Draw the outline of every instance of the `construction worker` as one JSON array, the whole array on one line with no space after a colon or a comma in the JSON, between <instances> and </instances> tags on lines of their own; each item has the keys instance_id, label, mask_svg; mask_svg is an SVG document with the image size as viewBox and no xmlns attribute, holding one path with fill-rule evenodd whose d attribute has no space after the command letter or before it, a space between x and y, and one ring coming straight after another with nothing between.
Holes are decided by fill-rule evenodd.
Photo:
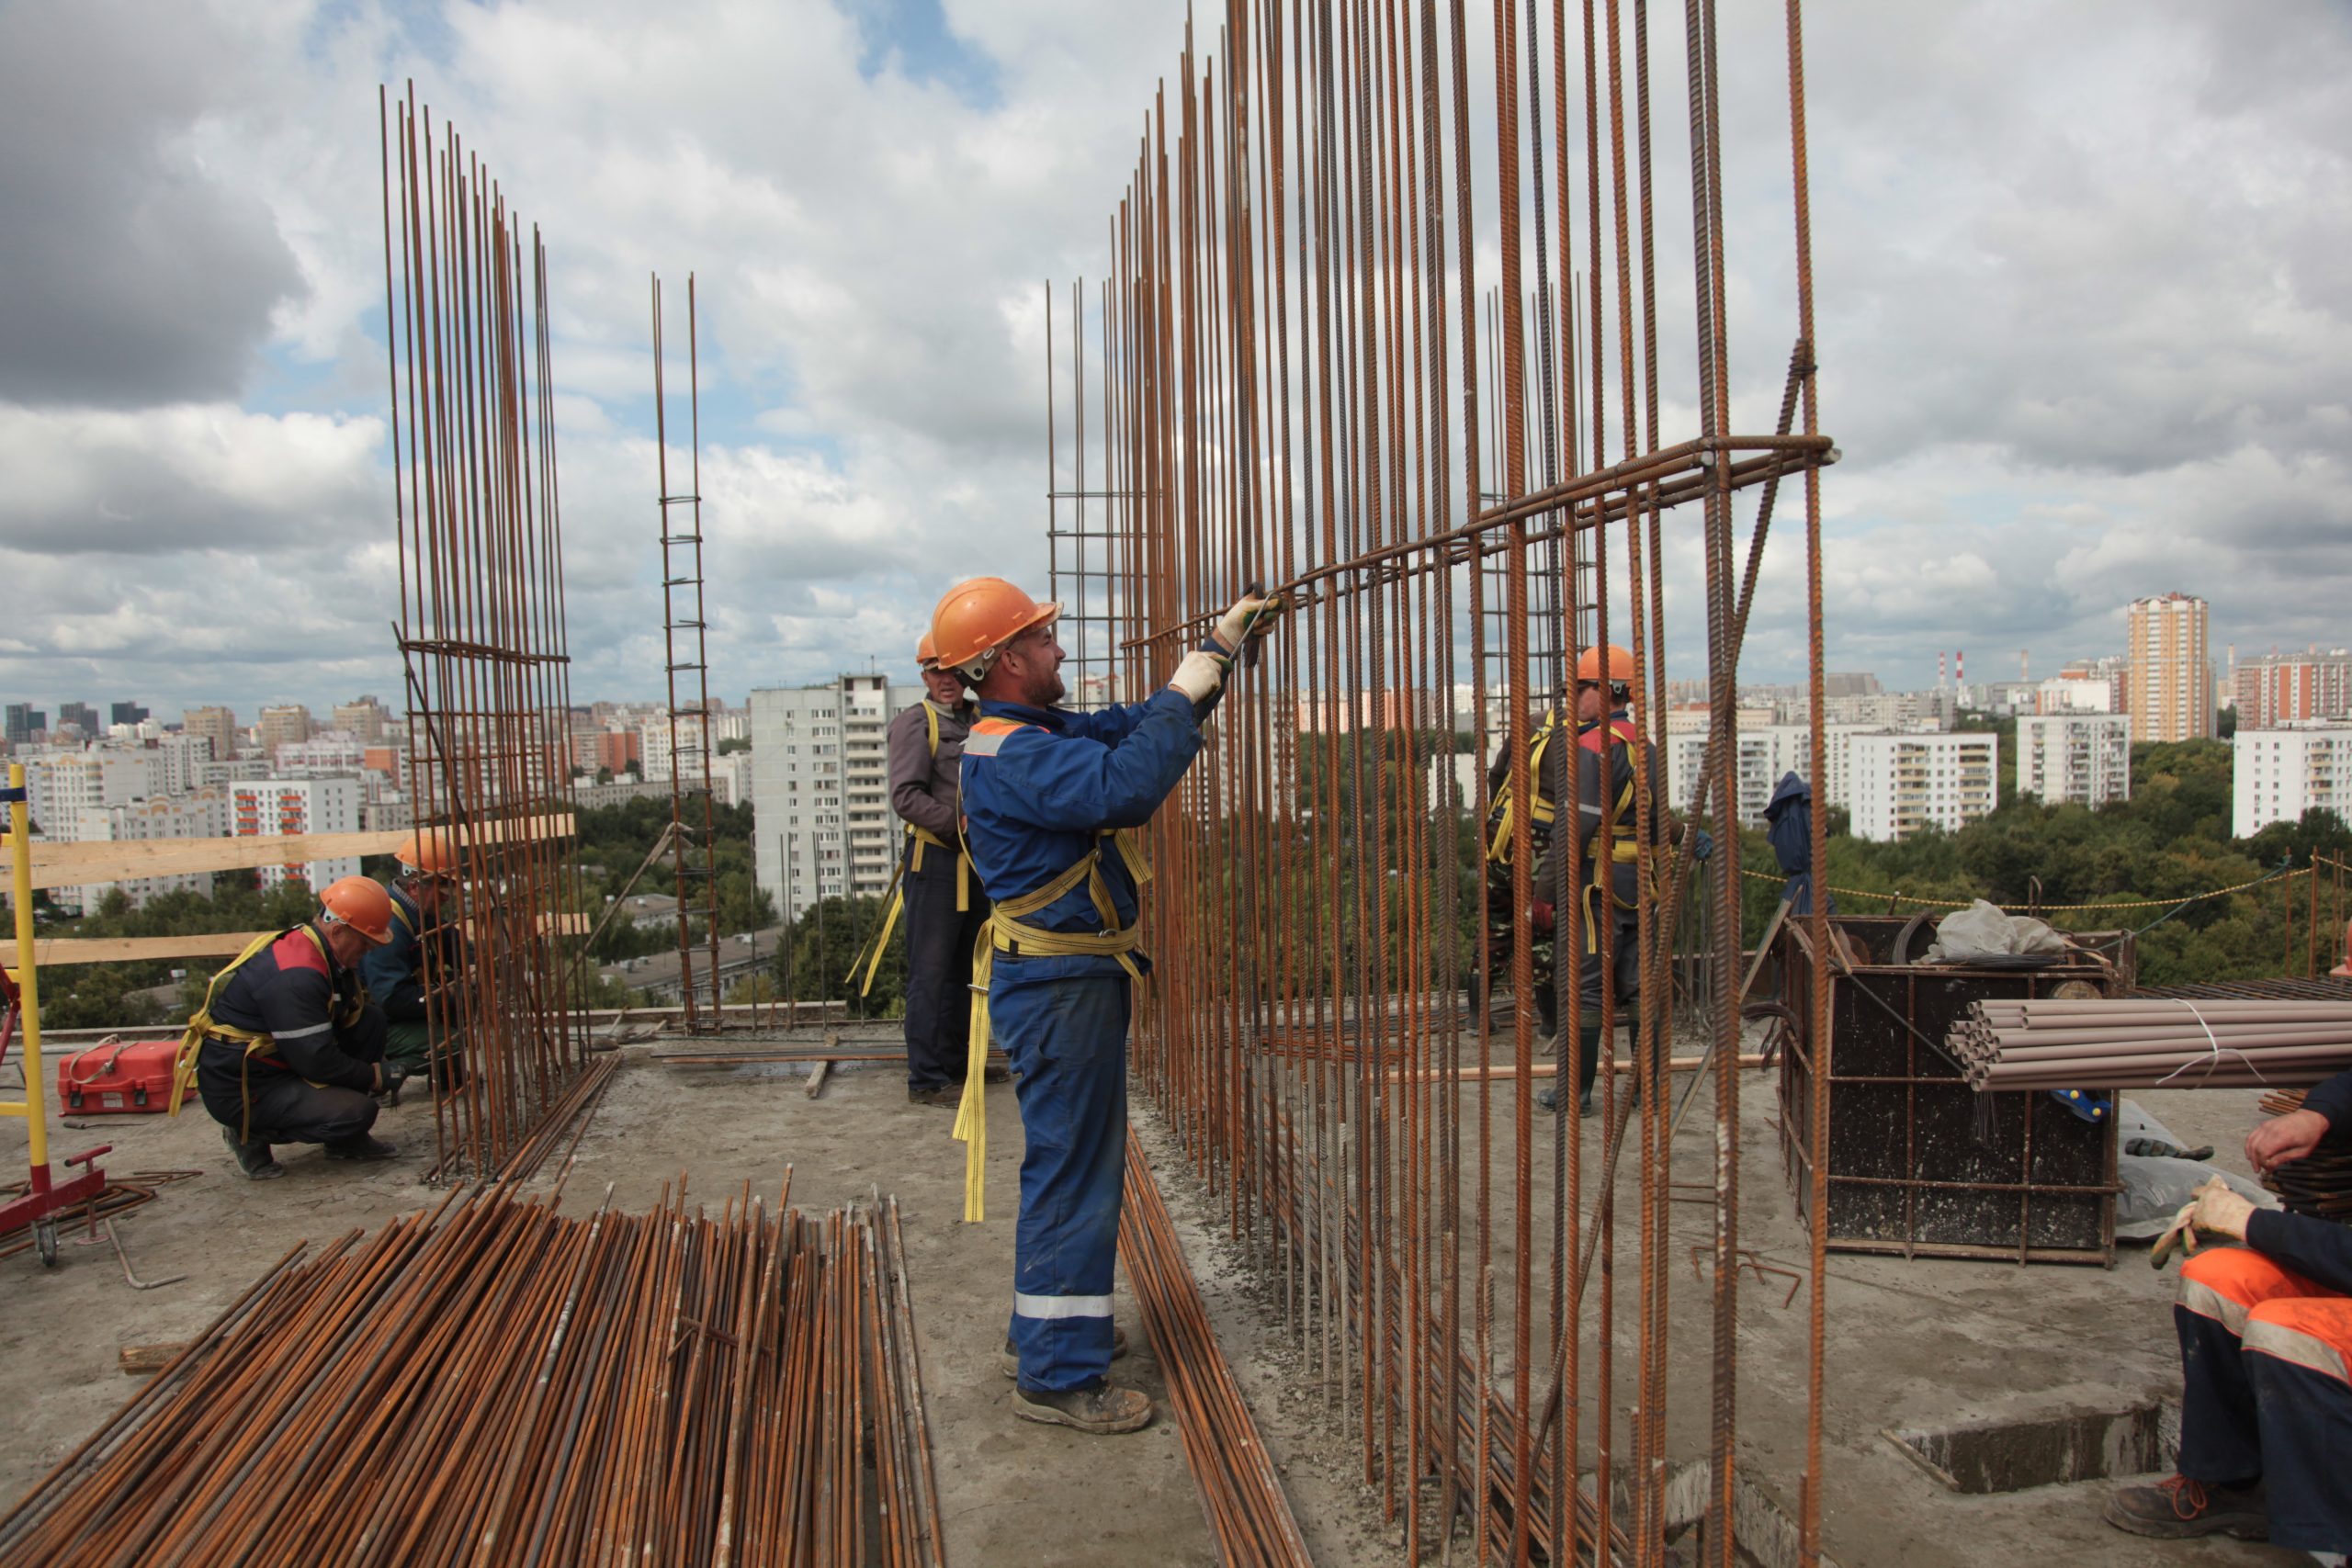
<instances>
[{"instance_id":1,"label":"construction worker","mask_svg":"<svg viewBox=\"0 0 2352 1568\"><path fill-rule=\"evenodd\" d=\"M1025 1142L1015 1244L1014 1300L1005 1353L1019 1416L1095 1433L1130 1432L1148 1423L1153 1404L1142 1392L1111 1385L1107 1371L1122 1348L1111 1315L1125 1140L1126 1039L1134 984L1146 971L1135 930L1145 868L1139 850L1117 830L1142 828L1190 766L1234 653L1271 627L1268 601L1246 596L1223 615L1210 642L1178 663L1167 687L1144 702L1091 712L1063 711L1057 604L1039 604L1002 579L982 578L952 588L935 608L932 630L942 665L959 670L978 694L980 715L967 739L961 778L966 846L993 906L985 1008L1015 1070Z\"/></svg>"},{"instance_id":2,"label":"construction worker","mask_svg":"<svg viewBox=\"0 0 2352 1568\"><path fill-rule=\"evenodd\" d=\"M434 976L447 987L463 956L463 943L455 927L441 920L442 906L457 887L460 862L447 832L428 828L413 834L394 852L401 871L390 887L390 941L366 953L359 968L370 998L381 1008L388 1021L385 1058L399 1064L407 1078L431 1072L434 1086L447 1089L461 1084L460 1032L453 1032L434 1048L425 984L425 954L429 945L438 955ZM457 997L452 989L444 996L444 1019L457 1017Z\"/></svg>"},{"instance_id":3,"label":"construction worker","mask_svg":"<svg viewBox=\"0 0 2352 1568\"><path fill-rule=\"evenodd\" d=\"M391 898L380 883L351 875L329 885L311 920L257 940L210 981L204 1004L186 1026L172 1107L175 1114L190 1069L207 1111L214 1117L242 1173L255 1181L282 1175L271 1154L272 1144L321 1144L331 1159L382 1160L396 1155L396 1147L369 1134L379 1110L374 1096L398 1089L401 1066L384 1060L387 1023L382 1010L368 1000L358 975L362 957L390 940Z\"/></svg>"},{"instance_id":4,"label":"construction worker","mask_svg":"<svg viewBox=\"0 0 2352 1568\"><path fill-rule=\"evenodd\" d=\"M1647 749L1632 714L1639 668L1629 650L1611 645L1585 649L1578 660L1576 682L1577 735L1574 749L1558 748L1546 759L1549 798L1577 803L1576 840L1581 846L1583 874L1579 887L1567 888L1569 832L1555 829L1536 873L1530 925L1534 935L1551 934L1559 922L1556 905L1568 896L1581 898L1577 1064L1579 1106L1584 1115L1594 1113L1592 1090L1604 1043L1602 1026L1604 996L1614 996L1616 1021L1632 1022L1640 987L1641 954L1638 935L1640 845L1645 838L1655 846L1679 840L1680 826L1668 808L1659 756ZM1637 785L1634 759L1637 751L1647 754L1647 799ZM1561 1103L1556 1086L1539 1092L1538 1104L1557 1111ZM1568 789L1568 757L1574 755L1575 790ZM1713 846L1703 840L1693 849L1702 860Z\"/></svg>"},{"instance_id":5,"label":"construction worker","mask_svg":"<svg viewBox=\"0 0 2352 1568\"><path fill-rule=\"evenodd\" d=\"M1518 938L1511 866L1515 850L1515 820L1519 810L1511 778L1516 742L1509 738L1498 749L1487 775L1488 811L1485 852L1487 863L1487 995L1509 979ZM1535 730L1528 763L1532 806L1529 815L1532 858L1540 866L1549 848L1555 821L1554 787L1562 770L1557 764L1567 737L1557 712L1546 711ZM1554 976L1554 942L1546 938L1530 942L1531 985L1538 1013L1538 1034L1548 1052L1557 1033L1557 992Z\"/></svg>"},{"instance_id":6,"label":"construction worker","mask_svg":"<svg viewBox=\"0 0 2352 1568\"><path fill-rule=\"evenodd\" d=\"M958 773L967 731L978 710L966 696L962 676L939 665L927 630L916 649L925 698L892 720L886 737L892 807L907 826L899 875L907 925L908 964L905 1023L909 1100L915 1104L955 1108L960 1100L968 1052L972 964L975 945L988 920L989 901L971 875L960 823Z\"/></svg>"},{"instance_id":7,"label":"construction worker","mask_svg":"<svg viewBox=\"0 0 2352 1568\"><path fill-rule=\"evenodd\" d=\"M2342 1561L2352 1551L2352 1230L2324 1218L2256 1207L2218 1179L2209 1181L2175 1220L2175 1230L2221 1235L2245 1246L2204 1251L2185 1262L2173 1317L2181 1352L2184 1385L2177 1474L2161 1483L2120 1488L2105 1504L2106 1520L2131 1533L2165 1539L2225 1533ZM2339 1145L2352 1125L2352 1070L2309 1090L2301 1109L2257 1126L2245 1140L2246 1158L2257 1172L2310 1156L2334 1129Z\"/></svg>"}]
</instances>

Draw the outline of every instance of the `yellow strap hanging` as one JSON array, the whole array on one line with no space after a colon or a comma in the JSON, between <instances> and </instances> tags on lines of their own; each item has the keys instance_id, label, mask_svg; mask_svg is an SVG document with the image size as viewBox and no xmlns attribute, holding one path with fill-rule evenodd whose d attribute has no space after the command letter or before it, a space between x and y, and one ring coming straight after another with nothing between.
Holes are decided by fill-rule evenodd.
<instances>
[{"instance_id":1,"label":"yellow strap hanging","mask_svg":"<svg viewBox=\"0 0 2352 1568\"><path fill-rule=\"evenodd\" d=\"M240 1077L243 1117L239 1141L250 1141L250 1097L247 1069L252 1055L275 1049L274 1037L266 1032L245 1030L212 1020L209 1010L221 986L246 963L287 933L272 931L259 935L209 981L204 1001L188 1021L175 1057L172 1090L167 1107L167 1115L177 1116L195 1073L198 1055L206 1038L218 1038L243 1045ZM318 947L322 957L328 956L324 942L314 930L307 926L298 928Z\"/></svg>"}]
</instances>

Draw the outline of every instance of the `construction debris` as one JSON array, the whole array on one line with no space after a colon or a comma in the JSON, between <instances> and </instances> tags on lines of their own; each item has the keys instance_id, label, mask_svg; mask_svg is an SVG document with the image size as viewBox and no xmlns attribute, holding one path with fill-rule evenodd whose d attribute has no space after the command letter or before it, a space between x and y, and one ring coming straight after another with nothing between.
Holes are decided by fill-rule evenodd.
<instances>
[{"instance_id":1,"label":"construction debris","mask_svg":"<svg viewBox=\"0 0 2352 1568\"><path fill-rule=\"evenodd\" d=\"M713 1217L668 1194L654 1213L569 1218L505 1187L455 1190L432 1213L398 1218L370 1239L346 1235L304 1259L296 1247L0 1520L0 1559L65 1566L130 1561L322 1562L939 1564L939 1518L895 1202L811 1216L784 1205L743 1195Z\"/></svg>"}]
</instances>

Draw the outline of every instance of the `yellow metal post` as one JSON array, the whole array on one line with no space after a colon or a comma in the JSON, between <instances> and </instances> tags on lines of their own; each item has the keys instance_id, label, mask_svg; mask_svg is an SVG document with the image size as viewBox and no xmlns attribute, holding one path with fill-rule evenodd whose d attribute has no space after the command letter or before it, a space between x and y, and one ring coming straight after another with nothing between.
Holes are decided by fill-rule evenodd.
<instances>
[{"instance_id":1,"label":"yellow metal post","mask_svg":"<svg viewBox=\"0 0 2352 1568\"><path fill-rule=\"evenodd\" d=\"M26 1100L19 1103L0 1103L0 1114L21 1116L27 1120L29 1137L29 1164L35 1172L46 1175L48 1160L40 1031L38 976L34 954L29 818L26 796L26 771L22 763L11 763L8 770L10 848L13 865L13 897L17 961L17 973L20 995L23 1068L27 1088Z\"/></svg>"}]
</instances>

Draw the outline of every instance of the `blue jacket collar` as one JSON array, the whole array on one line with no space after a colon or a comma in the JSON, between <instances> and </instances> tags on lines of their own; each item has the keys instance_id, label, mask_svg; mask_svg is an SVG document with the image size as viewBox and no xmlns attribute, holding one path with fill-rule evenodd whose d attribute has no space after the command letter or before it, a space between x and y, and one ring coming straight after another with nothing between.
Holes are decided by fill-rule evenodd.
<instances>
[{"instance_id":1,"label":"blue jacket collar","mask_svg":"<svg viewBox=\"0 0 2352 1568\"><path fill-rule=\"evenodd\" d=\"M1009 719L1017 722L1036 725L1059 733L1067 727L1067 714L1061 709L984 699L979 704L979 710L985 716Z\"/></svg>"}]
</instances>

